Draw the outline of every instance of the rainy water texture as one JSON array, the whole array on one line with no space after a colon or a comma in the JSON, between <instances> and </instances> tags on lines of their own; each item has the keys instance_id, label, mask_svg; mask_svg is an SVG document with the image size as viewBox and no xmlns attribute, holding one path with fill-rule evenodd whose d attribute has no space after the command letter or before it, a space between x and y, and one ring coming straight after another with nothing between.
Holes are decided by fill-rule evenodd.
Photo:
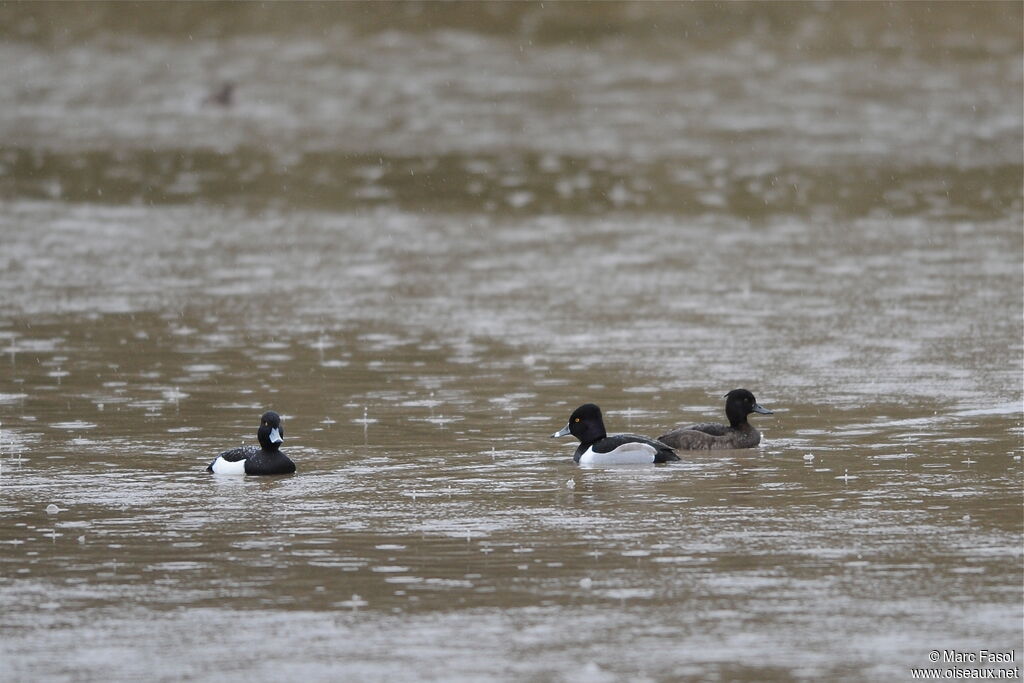
<instances>
[{"instance_id":1,"label":"rainy water texture","mask_svg":"<svg viewBox=\"0 0 1024 683\"><path fill-rule=\"evenodd\" d=\"M1022 4L924 4L0 4L0 17L0 489L0 680L539 680L906 680L936 649L1010 651L1022 666ZM765 435L758 449L690 453L673 465L582 468L572 462L573 439L549 439L580 403L600 404L610 430L655 436L680 423L723 420L724 393L744 386L773 414L752 418ZM214 477L203 470L218 452L254 440L262 411L281 412L294 477Z\"/></svg>"}]
</instances>

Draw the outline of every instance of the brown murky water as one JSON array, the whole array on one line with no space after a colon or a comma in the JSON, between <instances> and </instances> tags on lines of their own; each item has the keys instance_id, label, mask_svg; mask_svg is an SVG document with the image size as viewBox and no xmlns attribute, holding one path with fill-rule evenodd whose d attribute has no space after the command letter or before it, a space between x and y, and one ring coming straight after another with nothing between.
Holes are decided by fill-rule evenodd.
<instances>
[{"instance_id":1,"label":"brown murky water","mask_svg":"<svg viewBox=\"0 0 1024 683\"><path fill-rule=\"evenodd\" d=\"M0 120L0 678L7 680L243 679L820 680L905 680L937 650L1015 650L1011 667L1021 668L1024 241L1021 5L341 5L0 5L0 86L8 94ZM582 401L601 403L611 430L654 435L679 422L722 418L722 393L744 385L776 414L756 419L766 438L757 450L686 455L680 465L583 469L570 460L574 444L547 438ZM280 410L297 476L271 479L212 477L202 470L218 451L253 439L260 411ZM227 79L237 83L232 106L203 104L206 94Z\"/></svg>"}]
</instances>

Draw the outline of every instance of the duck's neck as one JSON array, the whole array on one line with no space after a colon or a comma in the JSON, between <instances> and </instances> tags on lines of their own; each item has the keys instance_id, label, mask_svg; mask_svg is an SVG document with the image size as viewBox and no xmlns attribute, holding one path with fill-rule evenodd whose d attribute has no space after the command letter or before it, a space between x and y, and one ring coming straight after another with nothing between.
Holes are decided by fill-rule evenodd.
<instances>
[{"instance_id":1,"label":"duck's neck","mask_svg":"<svg viewBox=\"0 0 1024 683\"><path fill-rule=\"evenodd\" d=\"M280 450L280 442L272 443L269 439L269 437L265 438L261 436L259 440L260 445L263 451L272 452L276 452Z\"/></svg>"},{"instance_id":2,"label":"duck's neck","mask_svg":"<svg viewBox=\"0 0 1024 683\"><path fill-rule=\"evenodd\" d=\"M729 416L731 428L738 431L746 431L752 428L747 420L746 416L739 417Z\"/></svg>"},{"instance_id":3,"label":"duck's neck","mask_svg":"<svg viewBox=\"0 0 1024 683\"><path fill-rule=\"evenodd\" d=\"M738 430L742 430L745 426L749 426L747 422L747 417L748 413L740 406L735 404L735 402L731 401L726 406L726 414L732 428Z\"/></svg>"}]
</instances>

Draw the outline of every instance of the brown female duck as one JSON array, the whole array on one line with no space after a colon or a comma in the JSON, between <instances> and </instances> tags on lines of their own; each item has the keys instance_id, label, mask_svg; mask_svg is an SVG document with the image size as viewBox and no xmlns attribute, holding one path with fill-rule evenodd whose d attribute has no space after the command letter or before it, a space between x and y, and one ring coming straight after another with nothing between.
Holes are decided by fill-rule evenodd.
<instances>
[{"instance_id":1,"label":"brown female duck","mask_svg":"<svg viewBox=\"0 0 1024 683\"><path fill-rule=\"evenodd\" d=\"M773 413L759 405L751 392L745 389L736 389L726 394L726 414L731 424L707 423L678 427L659 437L657 440L676 450L711 450L753 448L760 443L761 433L747 422L747 416L752 413L756 413L769 415Z\"/></svg>"}]
</instances>

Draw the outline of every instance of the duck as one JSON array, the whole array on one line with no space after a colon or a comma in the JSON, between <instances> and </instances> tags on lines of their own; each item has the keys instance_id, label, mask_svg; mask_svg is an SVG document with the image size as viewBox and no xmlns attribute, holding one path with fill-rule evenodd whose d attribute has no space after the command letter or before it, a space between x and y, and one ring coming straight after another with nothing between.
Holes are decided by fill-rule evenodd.
<instances>
[{"instance_id":1,"label":"duck","mask_svg":"<svg viewBox=\"0 0 1024 683\"><path fill-rule=\"evenodd\" d=\"M212 461L205 471L219 474L252 475L271 475L290 474L296 472L296 465L279 448L284 439L284 431L280 415L273 411L267 411L261 416L257 436L260 446L247 445L223 452Z\"/></svg>"},{"instance_id":2,"label":"duck","mask_svg":"<svg viewBox=\"0 0 1024 683\"><path fill-rule=\"evenodd\" d=\"M207 96L201 101L205 105L215 105L227 108L234 104L234 95L236 87L236 83L230 80L221 83L215 90L211 90Z\"/></svg>"},{"instance_id":3,"label":"duck","mask_svg":"<svg viewBox=\"0 0 1024 683\"><path fill-rule=\"evenodd\" d=\"M678 427L660 436L658 440L677 450L716 450L752 448L758 446L762 434L747 421L747 416L754 413L772 416L773 412L759 405L753 393L745 389L735 389L726 394L726 414L730 422L728 426L718 423L705 423Z\"/></svg>"},{"instance_id":4,"label":"duck","mask_svg":"<svg viewBox=\"0 0 1024 683\"><path fill-rule=\"evenodd\" d=\"M660 441L641 436L629 434L608 435L603 420L601 409L593 403L587 403L575 409L571 415L567 424L563 429L551 435L552 438L563 437L571 434L581 441L574 454L574 461L582 465L605 465L658 463L678 461L678 457L673 449Z\"/></svg>"}]
</instances>

